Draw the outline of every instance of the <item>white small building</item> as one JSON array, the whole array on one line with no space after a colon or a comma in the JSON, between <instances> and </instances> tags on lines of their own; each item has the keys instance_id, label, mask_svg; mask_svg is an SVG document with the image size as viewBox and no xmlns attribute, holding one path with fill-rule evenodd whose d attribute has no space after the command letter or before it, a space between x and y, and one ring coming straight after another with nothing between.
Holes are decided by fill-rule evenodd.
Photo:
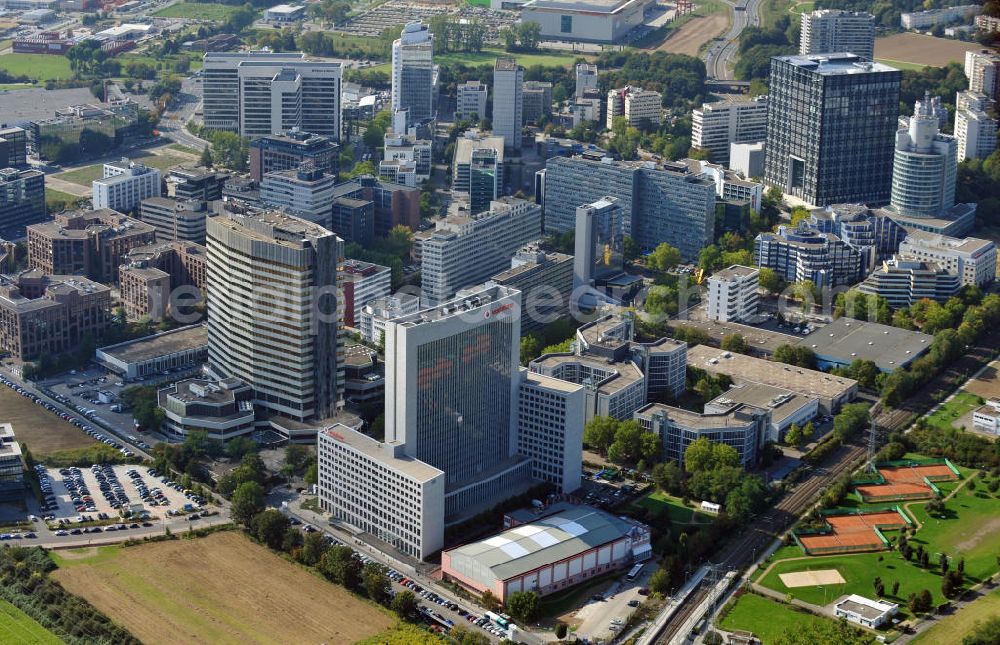
<instances>
[{"instance_id":1,"label":"white small building","mask_svg":"<svg viewBox=\"0 0 1000 645\"><path fill-rule=\"evenodd\" d=\"M709 299L708 304L708 315L711 320L722 322L747 322L757 315L758 301L759 269L737 265L733 265L717 272L708 278Z\"/></svg>"},{"instance_id":2,"label":"white small building","mask_svg":"<svg viewBox=\"0 0 1000 645\"><path fill-rule=\"evenodd\" d=\"M717 515L721 512L721 505L719 504L707 501L702 501L700 505L701 511L707 513Z\"/></svg>"},{"instance_id":3,"label":"white small building","mask_svg":"<svg viewBox=\"0 0 1000 645\"><path fill-rule=\"evenodd\" d=\"M993 399L987 400L987 403L977 409L973 413L973 424L975 429L990 432L996 434L1000 434L1000 399Z\"/></svg>"},{"instance_id":4,"label":"white small building","mask_svg":"<svg viewBox=\"0 0 1000 645\"><path fill-rule=\"evenodd\" d=\"M264 13L264 20L270 22L281 22L286 23L298 21L305 17L305 6L282 4L266 9Z\"/></svg>"},{"instance_id":5,"label":"white small building","mask_svg":"<svg viewBox=\"0 0 1000 645\"><path fill-rule=\"evenodd\" d=\"M835 606L835 615L869 628L878 628L898 612L899 605L882 600L874 600L853 594L838 602Z\"/></svg>"}]
</instances>

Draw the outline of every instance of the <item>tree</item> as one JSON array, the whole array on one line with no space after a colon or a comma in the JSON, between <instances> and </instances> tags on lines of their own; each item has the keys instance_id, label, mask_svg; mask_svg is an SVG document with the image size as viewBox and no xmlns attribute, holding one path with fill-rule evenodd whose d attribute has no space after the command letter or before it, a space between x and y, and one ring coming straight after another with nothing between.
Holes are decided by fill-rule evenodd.
<instances>
[{"instance_id":1,"label":"tree","mask_svg":"<svg viewBox=\"0 0 1000 645\"><path fill-rule=\"evenodd\" d=\"M249 528L253 517L264 509L264 489L260 484L254 481L249 481L240 484L232 494L231 507L231 518Z\"/></svg>"},{"instance_id":2,"label":"tree","mask_svg":"<svg viewBox=\"0 0 1000 645\"><path fill-rule=\"evenodd\" d=\"M584 431L584 443L602 454L606 454L609 447L615 440L618 427L618 421L612 417L608 417L596 416L586 424Z\"/></svg>"},{"instance_id":3,"label":"tree","mask_svg":"<svg viewBox=\"0 0 1000 645\"><path fill-rule=\"evenodd\" d=\"M309 466L303 476L304 480L307 485L313 486L318 483L318 463L314 460Z\"/></svg>"},{"instance_id":4,"label":"tree","mask_svg":"<svg viewBox=\"0 0 1000 645\"><path fill-rule=\"evenodd\" d=\"M932 597L930 592L926 588L920 592L911 594L908 600L908 607L914 614L928 612L932 607Z\"/></svg>"},{"instance_id":5,"label":"tree","mask_svg":"<svg viewBox=\"0 0 1000 645\"><path fill-rule=\"evenodd\" d=\"M759 286L763 288L772 294L776 294L780 293L782 285L782 280L776 271L768 267L761 267L759 270Z\"/></svg>"},{"instance_id":6,"label":"tree","mask_svg":"<svg viewBox=\"0 0 1000 645\"><path fill-rule=\"evenodd\" d=\"M494 611L501 606L499 599L493 594L491 590L487 589L481 596L481 604L489 611Z\"/></svg>"},{"instance_id":7,"label":"tree","mask_svg":"<svg viewBox=\"0 0 1000 645\"><path fill-rule=\"evenodd\" d=\"M238 436L228 441L225 446L227 453L231 458L241 460L247 454L251 452L255 452L259 450L258 444L250 438L246 436Z\"/></svg>"},{"instance_id":8,"label":"tree","mask_svg":"<svg viewBox=\"0 0 1000 645\"><path fill-rule=\"evenodd\" d=\"M531 622L537 617L539 597L537 593L533 591L519 591L511 594L507 601L507 607L512 617L523 622Z\"/></svg>"},{"instance_id":9,"label":"tree","mask_svg":"<svg viewBox=\"0 0 1000 645\"><path fill-rule=\"evenodd\" d=\"M339 545L329 548L321 559L319 566L320 571L329 579L349 589L356 589L360 584L362 577L362 563L356 552L348 546Z\"/></svg>"},{"instance_id":10,"label":"tree","mask_svg":"<svg viewBox=\"0 0 1000 645\"><path fill-rule=\"evenodd\" d=\"M946 553L939 553L939 565L942 575L947 574L949 569L949 561L948 557Z\"/></svg>"},{"instance_id":11,"label":"tree","mask_svg":"<svg viewBox=\"0 0 1000 645\"><path fill-rule=\"evenodd\" d=\"M631 236L624 236L623 241L623 260L629 264L639 257L640 249L638 245Z\"/></svg>"},{"instance_id":12,"label":"tree","mask_svg":"<svg viewBox=\"0 0 1000 645\"><path fill-rule=\"evenodd\" d=\"M712 442L707 437L702 437L688 445L684 455L684 469L691 473L710 471L725 467L734 467L740 464L738 453L733 447L726 444Z\"/></svg>"},{"instance_id":13,"label":"tree","mask_svg":"<svg viewBox=\"0 0 1000 645\"><path fill-rule=\"evenodd\" d=\"M367 596L372 600L380 604L384 604L391 598L391 582L388 577L384 566L376 562L369 562L364 565L362 572L363 587Z\"/></svg>"},{"instance_id":14,"label":"tree","mask_svg":"<svg viewBox=\"0 0 1000 645\"><path fill-rule=\"evenodd\" d=\"M788 629L772 642L776 645L814 645L818 643L835 643L839 645L875 645L875 637L850 625L845 620L835 622L828 620L813 621Z\"/></svg>"},{"instance_id":15,"label":"tree","mask_svg":"<svg viewBox=\"0 0 1000 645\"><path fill-rule=\"evenodd\" d=\"M802 442L802 435L801 430L798 424L792 423L785 435L785 443L790 446L799 447Z\"/></svg>"},{"instance_id":16,"label":"tree","mask_svg":"<svg viewBox=\"0 0 1000 645\"><path fill-rule=\"evenodd\" d=\"M459 645L490 645L490 639L483 633L476 631L472 631L463 625L457 625L452 628L448 634L449 638Z\"/></svg>"},{"instance_id":17,"label":"tree","mask_svg":"<svg viewBox=\"0 0 1000 645\"><path fill-rule=\"evenodd\" d=\"M767 499L766 488L760 477L749 475L743 477L738 487L731 489L725 496L725 513L741 524L747 523L753 515L761 510Z\"/></svg>"},{"instance_id":18,"label":"tree","mask_svg":"<svg viewBox=\"0 0 1000 645\"><path fill-rule=\"evenodd\" d=\"M303 472L307 466L311 454L308 448L300 444L289 444L285 450L285 461L291 468L293 472L297 474Z\"/></svg>"},{"instance_id":19,"label":"tree","mask_svg":"<svg viewBox=\"0 0 1000 645\"><path fill-rule=\"evenodd\" d=\"M880 598L884 596L884 584L879 576L874 577L873 585L874 591L876 596Z\"/></svg>"},{"instance_id":20,"label":"tree","mask_svg":"<svg viewBox=\"0 0 1000 645\"><path fill-rule=\"evenodd\" d=\"M953 578L949 575L944 575L942 579L941 588L942 595L946 598L949 599L953 598L956 594L956 587Z\"/></svg>"},{"instance_id":21,"label":"tree","mask_svg":"<svg viewBox=\"0 0 1000 645\"><path fill-rule=\"evenodd\" d=\"M268 509L256 514L252 519L252 532L255 537L270 548L277 550L281 548L285 532L289 525L289 519L277 509Z\"/></svg>"},{"instance_id":22,"label":"tree","mask_svg":"<svg viewBox=\"0 0 1000 645\"><path fill-rule=\"evenodd\" d=\"M657 271L666 272L675 268L681 263L682 259L680 251L667 243L663 242L658 245L646 258L646 265L650 268Z\"/></svg>"},{"instance_id":23,"label":"tree","mask_svg":"<svg viewBox=\"0 0 1000 645\"><path fill-rule=\"evenodd\" d=\"M995 645L1000 642L1000 617L995 616L983 621L976 621L971 632L962 638L961 645Z\"/></svg>"},{"instance_id":24,"label":"tree","mask_svg":"<svg viewBox=\"0 0 1000 645\"><path fill-rule=\"evenodd\" d=\"M199 165L210 169L213 165L213 160L211 152L209 146L205 145L203 148L199 161Z\"/></svg>"},{"instance_id":25,"label":"tree","mask_svg":"<svg viewBox=\"0 0 1000 645\"><path fill-rule=\"evenodd\" d=\"M671 583L669 574L667 570L661 567L652 574L649 580L649 584L650 590L661 595L666 596L671 590Z\"/></svg>"},{"instance_id":26,"label":"tree","mask_svg":"<svg viewBox=\"0 0 1000 645\"><path fill-rule=\"evenodd\" d=\"M747 353L749 350L749 344L741 334L737 333L735 333L724 336L721 343L721 348L724 350L739 353Z\"/></svg>"},{"instance_id":27,"label":"tree","mask_svg":"<svg viewBox=\"0 0 1000 645\"><path fill-rule=\"evenodd\" d=\"M900 582L898 580L893 582L892 587L892 592L891 592L893 597L897 597L898 591L900 586Z\"/></svg>"},{"instance_id":28,"label":"tree","mask_svg":"<svg viewBox=\"0 0 1000 645\"><path fill-rule=\"evenodd\" d=\"M390 608L403 620L411 621L415 619L418 613L417 608L418 604L415 596L410 590L403 590L396 594L390 604Z\"/></svg>"},{"instance_id":29,"label":"tree","mask_svg":"<svg viewBox=\"0 0 1000 645\"><path fill-rule=\"evenodd\" d=\"M664 463L657 464L653 467L651 475L654 482L660 490L676 495L683 493L683 485L684 481L682 472L675 461L671 460Z\"/></svg>"},{"instance_id":30,"label":"tree","mask_svg":"<svg viewBox=\"0 0 1000 645\"><path fill-rule=\"evenodd\" d=\"M305 535L301 552L300 558L303 563L310 566L314 566L320 562L329 545L326 541L322 533L317 531Z\"/></svg>"}]
</instances>

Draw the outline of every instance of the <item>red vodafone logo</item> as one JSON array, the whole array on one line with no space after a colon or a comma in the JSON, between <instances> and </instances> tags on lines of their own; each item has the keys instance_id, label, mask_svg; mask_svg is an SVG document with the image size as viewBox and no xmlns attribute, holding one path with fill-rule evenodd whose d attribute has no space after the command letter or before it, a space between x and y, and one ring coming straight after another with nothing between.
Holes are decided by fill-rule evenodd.
<instances>
[{"instance_id":1,"label":"red vodafone logo","mask_svg":"<svg viewBox=\"0 0 1000 645\"><path fill-rule=\"evenodd\" d=\"M484 310L484 318L488 318L513 308L514 306L511 302L491 310Z\"/></svg>"}]
</instances>

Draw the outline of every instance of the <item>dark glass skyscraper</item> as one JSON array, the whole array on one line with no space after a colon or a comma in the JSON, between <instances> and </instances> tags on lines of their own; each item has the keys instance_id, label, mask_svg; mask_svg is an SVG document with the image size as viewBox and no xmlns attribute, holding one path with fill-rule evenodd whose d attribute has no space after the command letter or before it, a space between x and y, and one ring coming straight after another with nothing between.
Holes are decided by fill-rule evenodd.
<instances>
[{"instance_id":1,"label":"dark glass skyscraper","mask_svg":"<svg viewBox=\"0 0 1000 645\"><path fill-rule=\"evenodd\" d=\"M901 72L889 66L868 61L849 53L784 56L772 58L771 67L765 171L765 182L818 207L840 203L884 204L889 202L898 114Z\"/></svg>"}]
</instances>

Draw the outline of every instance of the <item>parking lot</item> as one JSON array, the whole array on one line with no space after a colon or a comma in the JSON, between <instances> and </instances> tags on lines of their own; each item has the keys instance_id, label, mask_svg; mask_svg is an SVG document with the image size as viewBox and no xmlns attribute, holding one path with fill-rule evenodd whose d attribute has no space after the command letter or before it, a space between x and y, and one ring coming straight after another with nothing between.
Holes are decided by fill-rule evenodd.
<instances>
[{"instance_id":1,"label":"parking lot","mask_svg":"<svg viewBox=\"0 0 1000 645\"><path fill-rule=\"evenodd\" d=\"M198 510L199 506L193 496L188 497L176 482L172 487L160 477L149 474L156 472L141 466L119 465L94 466L89 468L49 468L44 470L48 483L41 477L43 492L47 502L42 511L50 522L62 520L76 519L83 515L90 515L94 521L110 519L131 511L133 516L140 515L153 519L161 519L180 510Z\"/></svg>"}]
</instances>

